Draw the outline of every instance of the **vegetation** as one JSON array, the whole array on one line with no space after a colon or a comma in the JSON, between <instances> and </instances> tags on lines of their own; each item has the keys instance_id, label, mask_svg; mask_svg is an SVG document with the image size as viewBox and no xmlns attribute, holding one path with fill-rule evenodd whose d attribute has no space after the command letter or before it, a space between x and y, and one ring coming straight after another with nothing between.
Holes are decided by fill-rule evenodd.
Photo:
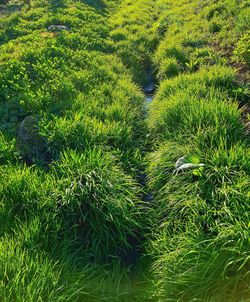
<instances>
[{"instance_id":1,"label":"vegetation","mask_svg":"<svg viewBox=\"0 0 250 302\"><path fill-rule=\"evenodd\" d=\"M56 301L120 301L169 301L250 302L250 221L249 74L249 29L250 7L247 0L210 1L188 0L97 0L23 1L0 1L0 175L2 180L0 184L0 301ZM157 86L153 101L146 110L143 87L154 82ZM188 164L185 169L175 169L180 162Z\"/></svg>"},{"instance_id":2,"label":"vegetation","mask_svg":"<svg viewBox=\"0 0 250 302\"><path fill-rule=\"evenodd\" d=\"M211 5L205 4L201 5L199 1L178 1L178 6L173 2L168 8L169 24L166 36L159 45L154 57L160 83L158 91L150 108L148 123L152 138L156 144L148 158L149 190L154 193L154 204L152 208L152 237L148 245L148 251L155 258L152 267L155 277L152 295L156 301L234 301L249 301L249 179L249 136L243 123L241 110L235 98L238 89L245 92L238 95L238 101L244 102L247 90L243 82L236 86L237 76L234 69L228 66L234 55L238 62L249 63L247 56L247 34L242 36L240 29L247 28L247 21L242 17L250 7L243 0L240 5L233 1L219 1ZM194 163L204 163L205 167L173 174L173 164L182 156L191 157L190 161ZM235 53L230 50L236 45Z\"/></svg>"}]
</instances>

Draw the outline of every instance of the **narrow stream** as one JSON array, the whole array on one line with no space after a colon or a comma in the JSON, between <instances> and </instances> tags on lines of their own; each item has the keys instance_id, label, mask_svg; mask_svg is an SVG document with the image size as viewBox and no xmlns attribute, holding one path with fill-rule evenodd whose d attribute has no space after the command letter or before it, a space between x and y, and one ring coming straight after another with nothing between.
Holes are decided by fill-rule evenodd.
<instances>
[{"instance_id":1,"label":"narrow stream","mask_svg":"<svg viewBox=\"0 0 250 302\"><path fill-rule=\"evenodd\" d=\"M145 95L145 102L146 108L147 110L149 105L152 101L154 96L155 88L155 81L154 76L151 68L148 72L147 82L145 86L143 87L143 91Z\"/></svg>"},{"instance_id":2,"label":"narrow stream","mask_svg":"<svg viewBox=\"0 0 250 302\"><path fill-rule=\"evenodd\" d=\"M145 114L147 117L148 110L151 103L153 101L155 89L155 82L152 70L150 69L148 72L148 77L146 85L143 87L143 91L145 96ZM146 191L143 197L143 201L146 202L151 202L153 199L153 197L151 193L149 192L147 192L147 175L145 172L141 177L141 184L146 190L144 191Z\"/></svg>"}]
</instances>

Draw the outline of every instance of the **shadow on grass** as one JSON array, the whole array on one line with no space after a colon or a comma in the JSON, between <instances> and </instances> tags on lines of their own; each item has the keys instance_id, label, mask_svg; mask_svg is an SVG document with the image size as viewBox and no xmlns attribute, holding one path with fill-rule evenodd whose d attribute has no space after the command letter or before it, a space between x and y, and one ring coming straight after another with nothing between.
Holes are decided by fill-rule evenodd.
<instances>
[{"instance_id":1,"label":"shadow on grass","mask_svg":"<svg viewBox=\"0 0 250 302\"><path fill-rule=\"evenodd\" d=\"M104 10L105 6L102 0L83 0L80 2L82 2L96 9L97 10Z\"/></svg>"},{"instance_id":2,"label":"shadow on grass","mask_svg":"<svg viewBox=\"0 0 250 302\"><path fill-rule=\"evenodd\" d=\"M80 2L85 4L93 8L101 13L102 11L104 14L105 6L102 0L79 0L74 2ZM64 0L49 0L49 8L51 11L55 11L59 9L62 9L67 7L66 1Z\"/></svg>"},{"instance_id":3,"label":"shadow on grass","mask_svg":"<svg viewBox=\"0 0 250 302\"><path fill-rule=\"evenodd\" d=\"M21 3L23 4L14 4L4 5L0 4L0 15L3 14L9 14L21 11L22 9L25 5L25 3Z\"/></svg>"}]
</instances>

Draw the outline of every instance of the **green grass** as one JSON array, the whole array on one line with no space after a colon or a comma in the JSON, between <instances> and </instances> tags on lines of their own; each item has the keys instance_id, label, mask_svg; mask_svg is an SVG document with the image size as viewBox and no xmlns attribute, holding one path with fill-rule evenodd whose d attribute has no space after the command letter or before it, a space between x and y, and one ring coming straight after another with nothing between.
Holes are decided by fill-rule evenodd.
<instances>
[{"instance_id":1,"label":"green grass","mask_svg":"<svg viewBox=\"0 0 250 302\"><path fill-rule=\"evenodd\" d=\"M1 13L0 32L0 174L2 181L0 185L0 301L7 302L37 301L114 302L140 301L145 302L155 301L250 302L249 274L250 258L249 205L250 161L249 134L247 130L249 89L247 79L249 72L249 1L147 0L63 1L32 0L30 7L22 1L10 1ZM17 131L26 116L32 116L37 122L38 135L45 144L49 157L48 162L31 151L29 162L18 146ZM176 160L184 156L189 163L203 163L204 167L174 173ZM156 92L147 112L142 88L152 80L156 83ZM49 25L65 25L71 30L54 33L47 30ZM39 149L37 141L31 139L27 144L30 149ZM147 192L153 197L152 202L144 202Z\"/></svg>"},{"instance_id":2,"label":"green grass","mask_svg":"<svg viewBox=\"0 0 250 302\"><path fill-rule=\"evenodd\" d=\"M244 27L245 21L235 18L235 13L247 5L243 3L238 6L233 0L224 5L221 1L210 5L207 1L202 5L195 1L183 1L177 5L172 0L168 14L171 21L166 34L155 53L154 63L158 71L158 77L161 82L153 102L149 109L147 121L151 138L154 143L153 151L148 156L148 186L154 197L154 203L151 210L152 223L150 227L151 233L147 246L147 250L153 258L152 271L154 276L151 297L156 301L207 301L211 302L228 301L249 301L249 205L249 139L242 118L242 111L235 100L236 82L237 75L235 70L227 65L232 62L235 55L229 48L238 47L238 59L240 51L244 55L243 39L236 43L242 34L238 27ZM175 162L182 156L190 157L197 163L204 163L205 167L173 174ZM166 70L166 61L174 60L180 71L174 75Z\"/></svg>"},{"instance_id":3,"label":"green grass","mask_svg":"<svg viewBox=\"0 0 250 302\"><path fill-rule=\"evenodd\" d=\"M139 89L132 81L132 77L116 55L110 53L108 14L115 1L104 4L65 1L56 7L44 1L33 1L31 11L24 7L21 12L1 16L1 69L0 74L1 96L1 148L1 176L5 179L0 188L1 252L5 256L1 264L1 282L0 299L7 301L73 301L86 299L94 301L104 293L116 302L129 291L128 269L121 267L138 261L138 252L143 222L141 218L141 189L134 179L142 165L139 151L142 147L143 119L144 114L143 96ZM22 161L21 155L16 145L16 133L22 120L29 115L36 117L39 131L46 141L53 162L48 166L34 158L32 167L27 167ZM52 24L62 24L70 27L70 32L62 32L55 35L47 32L47 27ZM119 285L122 279L123 285Z\"/></svg>"}]
</instances>

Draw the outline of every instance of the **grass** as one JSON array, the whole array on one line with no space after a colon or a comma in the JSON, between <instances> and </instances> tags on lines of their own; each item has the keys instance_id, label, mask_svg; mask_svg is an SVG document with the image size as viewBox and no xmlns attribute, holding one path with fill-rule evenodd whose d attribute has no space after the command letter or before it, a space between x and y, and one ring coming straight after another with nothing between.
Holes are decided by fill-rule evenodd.
<instances>
[{"instance_id":1,"label":"grass","mask_svg":"<svg viewBox=\"0 0 250 302\"><path fill-rule=\"evenodd\" d=\"M227 7L219 2L213 4L184 1L177 6L173 0L167 13L171 21L166 34L155 53L154 62L158 71L158 77L161 81L155 97L149 109L148 122L151 138L154 143L153 152L147 156L149 189L154 195L155 202L151 210L153 221L150 227L151 234L147 250L153 258L152 269L154 276L152 298L157 301L249 301L249 255L248 251L249 241L249 140L242 118L242 112L234 96L237 75L234 69L228 66L228 61L232 62L234 54L228 51L228 45L237 45L237 37L241 37L241 32L237 31L239 21L235 19L233 10L238 11L244 4L238 6L232 0ZM182 156L195 158L197 162L204 163L205 167L173 175L174 163ZM180 71L174 75L166 70L166 60L174 60ZM235 22L235 29L229 22L225 17ZM231 33L230 39L225 30ZM205 15L207 20L200 21Z\"/></svg>"},{"instance_id":2,"label":"grass","mask_svg":"<svg viewBox=\"0 0 250 302\"><path fill-rule=\"evenodd\" d=\"M115 302L128 291L128 270L120 268L137 262L142 223L140 195L142 190L134 178L142 164L139 153L142 143L141 134L143 130L143 96L138 87L131 81L132 76L123 65L118 56L110 53L107 13L115 4L111 1L105 4L105 10L86 3L68 1L52 7L46 2L34 1L30 10L23 8L21 12L1 16L1 69L0 74L1 96L1 175L5 179L0 188L1 252L5 256L1 264L1 285L0 296L3 301L74 301L83 299L94 300L104 294ZM16 147L16 133L21 122L27 116L34 116L38 123L38 130L46 142L52 159L51 163L47 165L36 158L32 158L32 166L28 167L22 160L22 155ZM53 34L47 32L47 27L52 24L62 24L70 27L70 31ZM122 279L124 285L119 287Z\"/></svg>"},{"instance_id":3,"label":"grass","mask_svg":"<svg viewBox=\"0 0 250 302\"><path fill-rule=\"evenodd\" d=\"M249 196L250 153L247 126L249 55L249 5L247 1L155 0L55 1L33 0L30 7L21 1L10 1L1 13L0 34L0 175L3 180L0 184L0 301L59 301L92 302L162 301L247 302L250 296L249 279ZM36 138L26 139L29 160L24 156L17 138L18 129L26 117L36 120ZM145 113L145 96L141 89L152 80L157 84L153 101ZM203 167L173 173L176 161L184 156L189 163L203 163ZM37 156L40 140L45 144L49 160ZM48 31L49 25L63 25L70 29L57 32ZM151 202L142 201L152 194Z\"/></svg>"}]
</instances>

